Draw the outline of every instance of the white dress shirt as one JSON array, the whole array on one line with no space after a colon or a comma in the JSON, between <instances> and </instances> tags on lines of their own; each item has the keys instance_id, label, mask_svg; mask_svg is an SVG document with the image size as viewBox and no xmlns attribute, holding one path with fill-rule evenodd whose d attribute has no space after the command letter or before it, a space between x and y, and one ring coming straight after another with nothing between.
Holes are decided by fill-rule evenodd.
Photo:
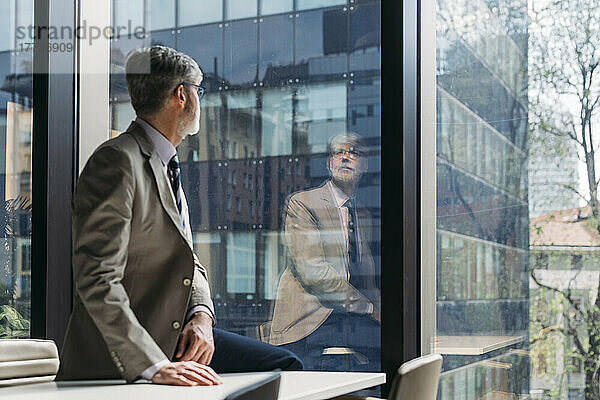
<instances>
[{"instance_id":1,"label":"white dress shirt","mask_svg":"<svg viewBox=\"0 0 600 400\"><path fill-rule=\"evenodd\" d=\"M329 187L338 211L340 218L343 233L344 233L346 249L350 248L349 247L349 234L348 230L349 214L348 208L344 204L351 198L344 191L337 186L330 180L327 184ZM357 239L359 245L360 243L360 232L358 226L358 221L354 221L357 225L355 228L357 233ZM360 254L360 244L358 248Z\"/></svg>"}]
</instances>

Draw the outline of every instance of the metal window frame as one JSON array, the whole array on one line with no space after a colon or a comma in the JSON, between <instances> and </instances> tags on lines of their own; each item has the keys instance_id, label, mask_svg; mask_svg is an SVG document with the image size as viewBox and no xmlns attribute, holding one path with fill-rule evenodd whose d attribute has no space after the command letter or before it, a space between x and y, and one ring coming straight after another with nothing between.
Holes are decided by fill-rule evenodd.
<instances>
[{"instance_id":1,"label":"metal window frame","mask_svg":"<svg viewBox=\"0 0 600 400\"><path fill-rule=\"evenodd\" d=\"M420 197L418 137L419 123L417 117L419 110L419 101L417 87L419 72L417 68L418 20L417 12L418 0L400 2L393 0L383 0L381 20L382 32L382 122L382 216L381 241L382 270L381 289L382 315L381 348L381 366L387 377L387 382L382 389L384 395L389 393L393 376L401 363L420 354L420 314L416 299L420 298L419 221Z\"/></svg>"},{"instance_id":2,"label":"metal window frame","mask_svg":"<svg viewBox=\"0 0 600 400\"><path fill-rule=\"evenodd\" d=\"M437 213L436 180L436 128L437 124L436 109L436 0L420 0L420 23L418 28L420 33L419 56L421 79L419 83L420 96L421 100L420 105L421 141L420 145L421 163L421 234L421 253L421 355L433 353L436 330L436 296L437 242L436 217Z\"/></svg>"},{"instance_id":3,"label":"metal window frame","mask_svg":"<svg viewBox=\"0 0 600 400\"><path fill-rule=\"evenodd\" d=\"M34 39L33 107L32 192L32 260L31 337L51 339L61 346L72 304L71 251L71 216L70 205L75 176L76 112L75 91L77 84L75 72L76 42L72 37L73 52L48 52L49 38L47 29L44 37ZM65 0L36 0L34 7L34 26L75 26L77 3Z\"/></svg>"},{"instance_id":4,"label":"metal window frame","mask_svg":"<svg viewBox=\"0 0 600 400\"><path fill-rule=\"evenodd\" d=\"M387 383L383 388L384 395L389 392L392 378L401 363L432 352L435 333L436 239L436 191L435 136L436 132L435 51L435 0L408 0L404 1L382 0L382 83L382 141L382 212L384 219L382 224L382 371L388 375Z\"/></svg>"}]
</instances>

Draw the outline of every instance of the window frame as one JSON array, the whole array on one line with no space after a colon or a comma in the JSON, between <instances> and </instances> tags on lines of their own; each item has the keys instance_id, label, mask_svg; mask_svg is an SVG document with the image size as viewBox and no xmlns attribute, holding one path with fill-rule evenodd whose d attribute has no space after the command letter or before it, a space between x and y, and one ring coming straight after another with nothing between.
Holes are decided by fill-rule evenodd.
<instances>
[{"instance_id":1,"label":"window frame","mask_svg":"<svg viewBox=\"0 0 600 400\"><path fill-rule=\"evenodd\" d=\"M78 84L75 73L76 42L72 38L73 52L47 52L49 41L47 29L45 35L34 40L34 66L33 85L33 130L32 194L31 311L31 338L53 339L61 347L72 305L71 246L71 210L70 205L75 176L77 138L75 134L78 121L75 91ZM34 1L34 26L74 26L79 3L63 0ZM61 101L50 101L50 99L61 99Z\"/></svg>"}]
</instances>

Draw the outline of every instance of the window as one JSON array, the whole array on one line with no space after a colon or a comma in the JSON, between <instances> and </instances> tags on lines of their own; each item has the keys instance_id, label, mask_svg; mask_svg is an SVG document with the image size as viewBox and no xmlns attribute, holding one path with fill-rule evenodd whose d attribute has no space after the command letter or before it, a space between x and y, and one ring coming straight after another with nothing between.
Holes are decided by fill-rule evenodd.
<instances>
[{"instance_id":1,"label":"window","mask_svg":"<svg viewBox=\"0 0 600 400\"><path fill-rule=\"evenodd\" d=\"M149 4L150 12L149 30L159 30L173 27L175 23L175 0L151 0Z\"/></svg>"},{"instance_id":2,"label":"window","mask_svg":"<svg viewBox=\"0 0 600 400\"><path fill-rule=\"evenodd\" d=\"M362 176L355 191L358 234L354 241L358 253L349 282L346 272L338 276L345 288L354 285L360 294L361 304L369 310L379 311L381 183L380 148L381 102L379 1L362 2L351 9L346 1L229 0L214 2L177 0L179 26L164 27L165 37L152 31L153 40L161 40L193 57L203 70L207 92L201 103L200 129L197 135L187 137L177 149L182 167L183 187L188 203L196 253L208 271L219 327L244 335L265 324L273 327L263 339L277 345L290 346L304 361L308 369L359 370L380 370L380 329L378 313L363 313L358 317L342 313L342 299L346 292L326 291L320 294L323 303L338 311L327 323L326 343L303 344L302 338L278 339L282 315L279 310L293 306L285 288L298 265L312 259L310 253L316 246L297 252L291 247L308 245L311 238L298 231L293 241L285 238L284 231L296 211L288 208L290 196L309 197L303 206L318 214L319 200L309 194L318 193L333 199L330 146L335 136L347 141L350 133L358 135L364 145L364 168L354 179ZM327 255L339 273L350 267L348 249L342 216L335 212L330 223L337 229L319 231L324 248L335 247L337 253ZM112 128L116 134L126 128L133 115L122 76L113 73L111 80ZM323 354L325 347L346 347L369 358L367 364L361 364L361 356ZM112 52L122 52L139 43L112 42ZM360 341L337 340L353 336L344 328L361 330ZM148 16L154 3L171 3L146 1L142 14ZM119 4L114 13L132 11ZM319 290L319 282L314 282L315 290Z\"/></svg>"},{"instance_id":3,"label":"window","mask_svg":"<svg viewBox=\"0 0 600 400\"><path fill-rule=\"evenodd\" d=\"M223 5L222 1L206 0L198 1L200 0L179 0L179 24L183 26L199 24L203 24L220 21L223 17Z\"/></svg>"},{"instance_id":4,"label":"window","mask_svg":"<svg viewBox=\"0 0 600 400\"><path fill-rule=\"evenodd\" d=\"M297 8L300 10L304 10L314 8L324 7L343 4L346 4L346 0L297 0Z\"/></svg>"},{"instance_id":5,"label":"window","mask_svg":"<svg viewBox=\"0 0 600 400\"><path fill-rule=\"evenodd\" d=\"M294 20L287 15L274 16L261 19L259 37L259 45L260 49L259 60L259 71L258 78L268 87L279 86L293 76L290 74L293 63L293 47L288 45L293 39Z\"/></svg>"},{"instance_id":6,"label":"window","mask_svg":"<svg viewBox=\"0 0 600 400\"><path fill-rule=\"evenodd\" d=\"M258 24L252 20L245 20L231 22L224 25L224 68L223 77L227 84L235 86L248 86L255 81L257 76L258 46ZM245 2L248 0L241 0Z\"/></svg>"},{"instance_id":7,"label":"window","mask_svg":"<svg viewBox=\"0 0 600 400\"><path fill-rule=\"evenodd\" d=\"M348 28L347 15L339 7L337 8L300 13L296 20L295 45L295 61L297 65L302 65L310 71L309 77L315 80L328 75L338 75L347 72Z\"/></svg>"},{"instance_id":8,"label":"window","mask_svg":"<svg viewBox=\"0 0 600 400\"><path fill-rule=\"evenodd\" d=\"M30 26L33 22L33 1L3 2L0 6L0 152L0 198L1 204L0 233L2 242L0 253L0 309L2 313L13 317L0 319L0 329L2 339L29 337L31 316L31 221L32 199L32 126L33 87L32 83L33 51L21 51L21 44L33 41L28 38L23 39L16 36L16 26Z\"/></svg>"},{"instance_id":9,"label":"window","mask_svg":"<svg viewBox=\"0 0 600 400\"><path fill-rule=\"evenodd\" d=\"M226 19L238 19L252 17L257 15L257 0L225 0L226 8Z\"/></svg>"},{"instance_id":10,"label":"window","mask_svg":"<svg viewBox=\"0 0 600 400\"><path fill-rule=\"evenodd\" d=\"M527 163L523 161L527 151L527 143L519 138L528 137L527 124L509 124L502 121L527 119L527 91L515 90L514 84L527 75L527 49L517 46L518 38L527 36L526 24L516 23L527 16L527 1L512 1L509 11L498 12L497 5L482 1L437 1L437 68L436 75L437 109L437 223L438 250L436 317L437 340L434 349L445 356L439 399L468 398L484 398L501 392L513 397L529 396L530 371L529 348L529 245L527 188L513 184L527 178ZM549 362L545 357L534 360L537 372L545 371ZM511 59L518 60L512 71L506 68Z\"/></svg>"},{"instance_id":11,"label":"window","mask_svg":"<svg viewBox=\"0 0 600 400\"><path fill-rule=\"evenodd\" d=\"M293 0L262 0L260 3L260 11L261 15L274 14L292 11L293 9Z\"/></svg>"}]
</instances>

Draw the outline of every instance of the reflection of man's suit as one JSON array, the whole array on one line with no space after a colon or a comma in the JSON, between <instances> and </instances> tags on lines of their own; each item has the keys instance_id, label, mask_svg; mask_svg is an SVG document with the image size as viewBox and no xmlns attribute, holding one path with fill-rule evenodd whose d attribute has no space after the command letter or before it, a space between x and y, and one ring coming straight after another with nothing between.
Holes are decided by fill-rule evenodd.
<instances>
[{"instance_id":1,"label":"reflection of man's suit","mask_svg":"<svg viewBox=\"0 0 600 400\"><path fill-rule=\"evenodd\" d=\"M371 219L366 210L356 209L361 261L361 273L364 283L361 291L350 284L349 269L348 244L340 212L334 200L331 181L327 181L319 187L294 194L289 200L285 220L285 235L290 257L289 263L280 278L270 331L269 343L279 345L300 341L319 328L333 311L368 315L373 309L379 310L379 293L375 281L375 268L369 245L371 241Z\"/></svg>"},{"instance_id":2,"label":"reflection of man's suit","mask_svg":"<svg viewBox=\"0 0 600 400\"><path fill-rule=\"evenodd\" d=\"M105 143L97 149L88 162L78 181L73 208L73 267L77 293L61 356L60 379L106 379L123 377L129 381L135 380L142 371L164 359L173 357L187 311L194 305L205 305L213 312L206 272L193 252L191 232L183 229L169 182L163 171L163 166L148 137L140 126L133 123L126 133Z\"/></svg>"}]
</instances>

